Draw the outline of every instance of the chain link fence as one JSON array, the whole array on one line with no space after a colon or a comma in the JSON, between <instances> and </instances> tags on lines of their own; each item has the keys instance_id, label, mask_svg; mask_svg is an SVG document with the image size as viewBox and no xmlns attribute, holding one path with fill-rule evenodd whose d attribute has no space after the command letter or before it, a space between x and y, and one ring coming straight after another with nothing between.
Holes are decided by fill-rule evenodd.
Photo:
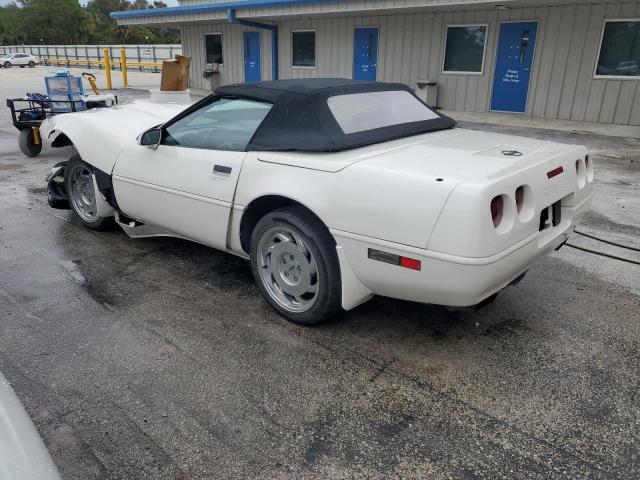
<instances>
[{"instance_id":1,"label":"chain link fence","mask_svg":"<svg viewBox=\"0 0 640 480\"><path fill-rule=\"evenodd\" d=\"M96 61L103 60L103 52L105 48L109 50L109 54L112 59L119 59L121 48L125 48L127 61L138 62L160 63L164 60L173 58L177 54L182 54L182 46L178 44L147 45L16 45L0 46L0 55L5 55L11 53L28 53L40 58L44 64L50 59L61 60L73 60L73 65L69 64L66 66L83 66L82 59L87 61L86 68L93 68L104 69L103 65L97 64ZM158 66L151 67L139 66L128 68L132 70L137 67L140 71L150 71L157 72L161 70Z\"/></svg>"}]
</instances>

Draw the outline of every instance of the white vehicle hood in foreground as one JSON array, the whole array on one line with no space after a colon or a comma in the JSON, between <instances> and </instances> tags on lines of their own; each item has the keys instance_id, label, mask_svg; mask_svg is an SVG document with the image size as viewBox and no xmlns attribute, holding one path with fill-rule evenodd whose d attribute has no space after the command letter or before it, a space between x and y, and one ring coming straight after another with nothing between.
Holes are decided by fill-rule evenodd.
<instances>
[{"instance_id":1,"label":"white vehicle hood in foreground","mask_svg":"<svg viewBox=\"0 0 640 480\"><path fill-rule=\"evenodd\" d=\"M0 480L61 480L58 472L47 451L43 442L25 410L15 395L12 389L2 374L0 374Z\"/></svg>"}]
</instances>

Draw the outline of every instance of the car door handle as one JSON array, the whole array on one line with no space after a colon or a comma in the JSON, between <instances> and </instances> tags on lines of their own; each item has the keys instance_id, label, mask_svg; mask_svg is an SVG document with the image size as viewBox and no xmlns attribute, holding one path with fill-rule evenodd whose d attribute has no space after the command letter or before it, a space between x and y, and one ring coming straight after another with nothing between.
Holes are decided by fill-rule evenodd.
<instances>
[{"instance_id":1,"label":"car door handle","mask_svg":"<svg viewBox=\"0 0 640 480\"><path fill-rule=\"evenodd\" d=\"M232 167L221 165L216 164L213 169L213 173L216 174L230 175L232 171Z\"/></svg>"}]
</instances>

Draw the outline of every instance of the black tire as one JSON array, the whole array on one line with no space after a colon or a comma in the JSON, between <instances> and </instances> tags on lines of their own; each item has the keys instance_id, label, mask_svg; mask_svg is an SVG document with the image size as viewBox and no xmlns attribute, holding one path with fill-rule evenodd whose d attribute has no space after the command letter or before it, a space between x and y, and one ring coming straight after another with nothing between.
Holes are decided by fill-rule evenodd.
<instances>
[{"instance_id":1,"label":"black tire","mask_svg":"<svg viewBox=\"0 0 640 480\"><path fill-rule=\"evenodd\" d=\"M34 132L32 128L21 129L20 131L18 140L20 151L25 155L29 157L34 157L41 153L42 147L42 140L37 145L35 142Z\"/></svg>"},{"instance_id":2,"label":"black tire","mask_svg":"<svg viewBox=\"0 0 640 480\"><path fill-rule=\"evenodd\" d=\"M35 66L35 62L33 61L29 61L28 66L30 68L34 68Z\"/></svg>"},{"instance_id":3,"label":"black tire","mask_svg":"<svg viewBox=\"0 0 640 480\"><path fill-rule=\"evenodd\" d=\"M342 297L341 286L341 274L334 240L325 225L311 213L300 207L292 206L272 211L261 218L253 230L250 245L251 267L254 278L262 294L269 303L280 315L297 324L310 326L318 324L334 316L342 311L341 302ZM313 304L308 310L301 312L290 311L278 303L269 292L260 274L261 266L261 255L258 251L260 240L265 233L273 227L283 227L293 231L300 236L313 257L317 266L317 294Z\"/></svg>"},{"instance_id":4,"label":"black tire","mask_svg":"<svg viewBox=\"0 0 640 480\"><path fill-rule=\"evenodd\" d=\"M11 68L12 65L11 64L9 61L7 61L3 63L5 69L6 68Z\"/></svg>"},{"instance_id":5,"label":"black tire","mask_svg":"<svg viewBox=\"0 0 640 480\"><path fill-rule=\"evenodd\" d=\"M71 208L84 226L93 230L109 230L113 228L115 224L115 221L113 217L99 217L94 221L88 221L84 219L82 214L79 213L76 206L71 198L71 179L69 178L69 174L73 169L74 166L80 165L86 168L88 171L93 173L95 167L93 167L82 160L79 154L73 154L65 166L65 189Z\"/></svg>"}]
</instances>

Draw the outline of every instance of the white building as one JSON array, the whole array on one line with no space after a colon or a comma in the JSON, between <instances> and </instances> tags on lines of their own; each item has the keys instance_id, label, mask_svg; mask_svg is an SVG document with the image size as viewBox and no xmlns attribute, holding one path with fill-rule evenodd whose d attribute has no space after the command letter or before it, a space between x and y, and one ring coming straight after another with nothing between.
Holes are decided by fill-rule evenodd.
<instances>
[{"instance_id":1,"label":"white building","mask_svg":"<svg viewBox=\"0 0 640 480\"><path fill-rule=\"evenodd\" d=\"M190 82L193 88L211 89L214 85L275 78L340 77L400 82L417 89L427 81L438 83L438 106L449 110L478 112L505 111L547 118L607 123L640 125L640 2L549 0L504 0L498 3L479 0L246 0L217 2L213 0L180 0L179 7L111 13L120 25L156 25L177 27L182 31L183 53L192 57ZM220 64L218 73L211 73L216 64Z\"/></svg>"}]
</instances>

